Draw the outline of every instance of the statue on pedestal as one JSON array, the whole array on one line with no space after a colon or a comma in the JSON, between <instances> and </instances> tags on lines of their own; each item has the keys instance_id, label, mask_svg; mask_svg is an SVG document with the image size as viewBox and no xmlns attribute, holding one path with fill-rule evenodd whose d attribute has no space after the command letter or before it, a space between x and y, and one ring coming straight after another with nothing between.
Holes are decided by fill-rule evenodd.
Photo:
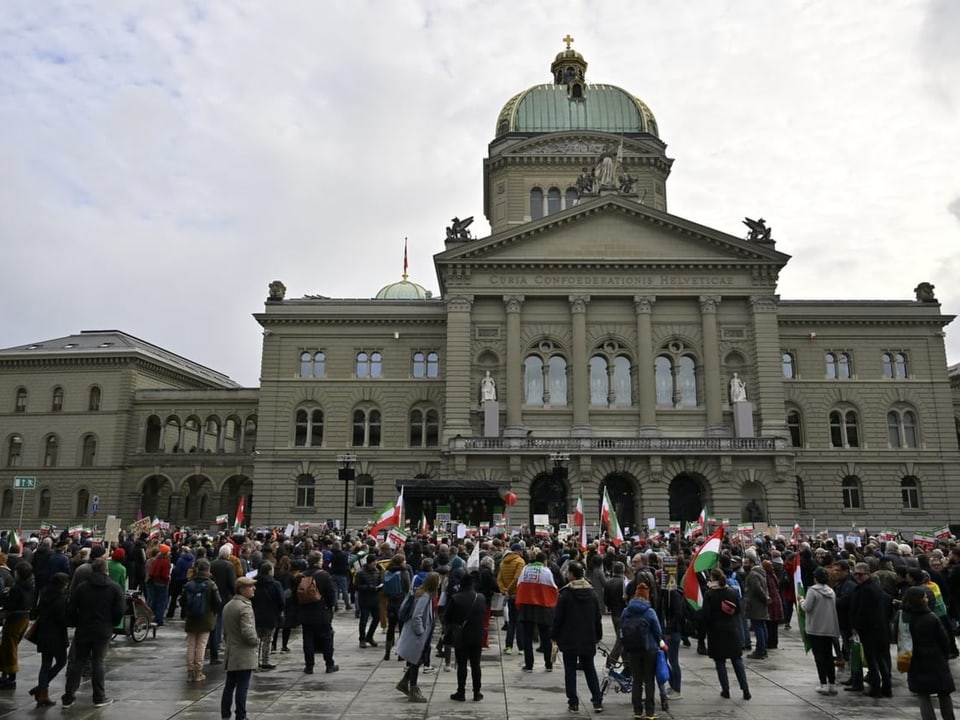
<instances>
[{"instance_id":1,"label":"statue on pedestal","mask_svg":"<svg viewBox=\"0 0 960 720\"><path fill-rule=\"evenodd\" d=\"M738 373L734 371L730 384L730 399L731 403L744 402L747 400L746 394L745 383L738 377Z\"/></svg>"},{"instance_id":2,"label":"statue on pedestal","mask_svg":"<svg viewBox=\"0 0 960 720\"><path fill-rule=\"evenodd\" d=\"M497 397L496 392L496 384L488 369L483 379L482 377L480 386L481 392L481 401L496 401Z\"/></svg>"}]
</instances>

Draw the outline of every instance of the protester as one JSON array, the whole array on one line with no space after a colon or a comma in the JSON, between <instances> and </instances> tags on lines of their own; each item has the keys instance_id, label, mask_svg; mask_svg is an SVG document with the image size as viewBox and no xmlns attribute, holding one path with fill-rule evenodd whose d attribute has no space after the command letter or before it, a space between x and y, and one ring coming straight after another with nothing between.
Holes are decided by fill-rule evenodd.
<instances>
[{"instance_id":1,"label":"protester","mask_svg":"<svg viewBox=\"0 0 960 720\"><path fill-rule=\"evenodd\" d=\"M166 619L173 619L178 603L179 596L183 586L187 581L190 570L194 567L196 559L189 546L184 545L180 547L178 556L171 572L169 589L168 608L166 615ZM182 611L181 619L185 618Z\"/></svg>"},{"instance_id":2,"label":"protester","mask_svg":"<svg viewBox=\"0 0 960 720\"><path fill-rule=\"evenodd\" d=\"M480 701L483 697L481 690L481 652L484 634L484 621L487 606L483 595L476 591L475 582L479 581L479 575L471 573L464 576L460 582L459 592L455 593L448 603L445 621L452 634L452 643L456 658L457 674L457 691L450 696L452 700L461 701L466 700L465 689L468 665L470 670L473 690L473 701Z\"/></svg>"},{"instance_id":3,"label":"protester","mask_svg":"<svg viewBox=\"0 0 960 720\"><path fill-rule=\"evenodd\" d=\"M285 554L279 559L275 574L276 579L280 583L284 600L284 608L281 622L274 632L271 647L271 651L277 651L278 635L281 640L280 652L290 652L289 643L293 628L300 624L297 618L295 593L298 574L307 567L302 560L298 560L301 566L299 569L295 569L290 555Z\"/></svg>"},{"instance_id":4,"label":"protester","mask_svg":"<svg viewBox=\"0 0 960 720\"><path fill-rule=\"evenodd\" d=\"M513 543L510 548L501 558L497 576L498 587L504 598L504 607L506 618L506 634L504 642L503 654L511 654L515 640L520 644L520 639L516 637L518 630L518 622L516 608L517 585L522 571L526 563L521 554L522 546L518 543Z\"/></svg>"},{"instance_id":5,"label":"protester","mask_svg":"<svg viewBox=\"0 0 960 720\"><path fill-rule=\"evenodd\" d=\"M246 701L252 674L258 663L258 654L257 650L260 640L256 632L254 612L252 607L251 600L256 590L256 581L245 576L236 579L236 593L223 609L225 683L221 694L220 717L225 720L230 720L232 706L236 704L236 719L243 720L247 717Z\"/></svg>"},{"instance_id":6,"label":"protester","mask_svg":"<svg viewBox=\"0 0 960 720\"><path fill-rule=\"evenodd\" d=\"M225 543L219 548L216 559L211 562L210 570L212 579L216 583L222 604L217 613L216 623L209 640L210 658L211 665L220 663L219 654L222 642L223 632L223 620L222 616L223 608L232 598L235 592L235 585L238 575L235 567L231 560L233 552L233 546L229 543Z\"/></svg>"},{"instance_id":7,"label":"protester","mask_svg":"<svg viewBox=\"0 0 960 720\"><path fill-rule=\"evenodd\" d=\"M119 585L125 593L128 588L127 570L124 563L125 553L124 548L116 548L112 553L108 565L108 574L111 579Z\"/></svg>"},{"instance_id":8,"label":"protester","mask_svg":"<svg viewBox=\"0 0 960 720\"><path fill-rule=\"evenodd\" d=\"M14 585L4 592L1 606L6 616L3 626L2 640L0 640L0 690L11 690L16 688L16 679L19 668L19 644L30 622L30 613L35 603L35 589L32 565L28 563L17 563L13 573Z\"/></svg>"},{"instance_id":9,"label":"protester","mask_svg":"<svg viewBox=\"0 0 960 720\"><path fill-rule=\"evenodd\" d=\"M356 575L357 604L360 612L359 623L359 648L377 647L374 635L379 617L380 607L380 592L382 585L382 577L380 569L377 564L377 556L370 552L365 558L364 566Z\"/></svg>"},{"instance_id":10,"label":"protester","mask_svg":"<svg viewBox=\"0 0 960 720\"><path fill-rule=\"evenodd\" d=\"M594 662L597 644L602 638L602 614L595 590L584 578L584 566L578 562L569 562L566 569L566 583L557 595L550 634L556 641L563 658L565 690L569 712L579 712L579 698L577 690L577 669L582 668L595 712L603 712L602 696ZM527 584L534 588L529 578L537 566L537 562L524 568L524 574L519 587L518 598L528 595ZM543 583L546 600L551 596L552 576L549 584ZM548 664L547 670L552 670L552 665ZM525 624L524 633L528 630Z\"/></svg>"},{"instance_id":11,"label":"protester","mask_svg":"<svg viewBox=\"0 0 960 720\"><path fill-rule=\"evenodd\" d=\"M37 685L28 692L35 697L37 707L53 706L57 703L49 697L49 686L52 681L66 665L69 642L67 619L67 589L69 585L69 577L63 573L56 573L47 583L40 595L35 612L36 616L36 625L33 638L41 655L41 662Z\"/></svg>"},{"instance_id":12,"label":"protester","mask_svg":"<svg viewBox=\"0 0 960 720\"><path fill-rule=\"evenodd\" d=\"M386 608L388 621L387 634L383 659L389 661L391 650L395 644L397 628L399 624L398 614L401 603L409 591L411 582L409 573L406 566L405 557L402 553L397 553L391 560L383 576L383 594L388 602Z\"/></svg>"},{"instance_id":13,"label":"protester","mask_svg":"<svg viewBox=\"0 0 960 720\"><path fill-rule=\"evenodd\" d=\"M283 591L279 583L273 576L273 563L266 561L261 561L257 569L256 590L251 602L254 611L256 631L260 639L259 650L259 670L270 670L276 668L276 664L270 661L271 646L275 630L280 623L284 607Z\"/></svg>"},{"instance_id":14,"label":"protester","mask_svg":"<svg viewBox=\"0 0 960 720\"><path fill-rule=\"evenodd\" d=\"M63 707L69 707L74 703L84 665L89 659L91 670L91 681L94 705L99 708L114 702L105 693L106 654L115 626L121 622L124 611L124 596L120 586L108 577L106 559L102 557L93 561L91 578L82 584L70 595L67 612L68 624L76 628L68 661L65 690L61 700Z\"/></svg>"},{"instance_id":15,"label":"protester","mask_svg":"<svg viewBox=\"0 0 960 720\"><path fill-rule=\"evenodd\" d=\"M818 567L814 572L814 584L808 588L806 595L801 602L801 608L806 615L805 631L813 653L819 680L817 691L821 694L836 695L835 665L833 659L833 647L834 639L839 637L840 629L836 606L835 592L828 586L829 574L825 567Z\"/></svg>"},{"instance_id":16,"label":"protester","mask_svg":"<svg viewBox=\"0 0 960 720\"><path fill-rule=\"evenodd\" d=\"M890 597L880 586L879 582L871 577L867 563L856 563L854 571L854 578L858 584L851 597L850 612L852 627L859 635L869 673L867 677L870 687L867 694L872 697L892 697L890 647L890 619L892 606Z\"/></svg>"},{"instance_id":17,"label":"protester","mask_svg":"<svg viewBox=\"0 0 960 720\"><path fill-rule=\"evenodd\" d=\"M931 696L936 694L943 720L954 720L955 716L951 697L955 684L949 665L950 643L942 624L929 607L927 594L920 587L908 588L904 595L901 607L906 622L910 629L913 647L907 678L907 684L910 691L918 696L921 720L936 720Z\"/></svg>"},{"instance_id":18,"label":"protester","mask_svg":"<svg viewBox=\"0 0 960 720\"><path fill-rule=\"evenodd\" d=\"M431 639L436 622L435 605L440 585L440 574L430 571L414 594L414 606L409 620L403 624L397 646L397 652L400 659L406 661L406 668L403 676L396 686L399 691L407 695L409 702L422 703L427 702L418 685L419 669L428 660L431 648Z\"/></svg>"},{"instance_id":19,"label":"protester","mask_svg":"<svg viewBox=\"0 0 960 720\"><path fill-rule=\"evenodd\" d=\"M297 613L302 626L303 638L304 674L312 674L314 670L315 654L319 649L325 662L326 673L336 673L340 667L334 662L334 635L332 627L333 614L337 602L335 585L330 575L321 568L322 554L317 551L311 551L307 557L308 569L302 574L294 592L297 597ZM301 588L305 578L311 579L319 592L319 599L308 601L301 597Z\"/></svg>"},{"instance_id":20,"label":"protester","mask_svg":"<svg viewBox=\"0 0 960 720\"><path fill-rule=\"evenodd\" d=\"M715 569L710 572L710 577L703 603L703 619L706 629L709 655L714 661L718 678L721 688L721 698L730 699L730 692L726 661L730 660L745 700L751 700L751 695L742 658L742 646L739 617L741 602L739 594L727 586L727 578L721 570Z\"/></svg>"},{"instance_id":21,"label":"protester","mask_svg":"<svg viewBox=\"0 0 960 720\"><path fill-rule=\"evenodd\" d=\"M657 653L662 643L662 629L656 612L649 603L649 589L646 583L642 580L636 584L633 598L629 601L622 613L620 623L621 641L628 660L633 680L632 689L632 704L635 717L648 718L654 716Z\"/></svg>"},{"instance_id":22,"label":"protester","mask_svg":"<svg viewBox=\"0 0 960 720\"><path fill-rule=\"evenodd\" d=\"M745 581L743 585L743 598L746 616L750 623L750 628L753 632L756 640L755 649L748 657L752 659L767 659L767 622L769 618L769 594L766 573L758 561L755 552L751 550L746 553L743 559L743 564L747 572Z\"/></svg>"},{"instance_id":23,"label":"protester","mask_svg":"<svg viewBox=\"0 0 960 720\"><path fill-rule=\"evenodd\" d=\"M217 586L210 576L210 562L204 558L196 561L192 579L185 583L180 593L181 603L184 607L186 640L186 660L188 675L188 682L200 682L206 679L203 670L205 651L211 631L215 628L223 603ZM204 592L205 610L201 615L199 605L194 611L192 598L196 592Z\"/></svg>"},{"instance_id":24,"label":"protester","mask_svg":"<svg viewBox=\"0 0 960 720\"><path fill-rule=\"evenodd\" d=\"M554 618L554 610L558 596L558 590L551 571L545 567L545 554L537 549L533 557L533 562L523 567L518 581L515 601L516 613L521 629L519 641L524 653L523 672L533 672L534 654L533 642L535 630L539 635L539 640L544 659L545 668L548 673L553 670L551 635Z\"/></svg>"}]
</instances>

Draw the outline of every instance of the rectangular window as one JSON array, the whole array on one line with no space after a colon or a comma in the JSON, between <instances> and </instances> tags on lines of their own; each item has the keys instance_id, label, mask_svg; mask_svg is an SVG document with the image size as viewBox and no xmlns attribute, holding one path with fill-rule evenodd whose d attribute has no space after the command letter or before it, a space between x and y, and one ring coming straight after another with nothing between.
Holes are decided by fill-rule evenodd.
<instances>
[{"instance_id":1,"label":"rectangular window","mask_svg":"<svg viewBox=\"0 0 960 720\"><path fill-rule=\"evenodd\" d=\"M355 492L355 507L372 508L373 506L373 485L357 485Z\"/></svg>"},{"instance_id":2,"label":"rectangular window","mask_svg":"<svg viewBox=\"0 0 960 720\"><path fill-rule=\"evenodd\" d=\"M313 507L315 503L315 486L301 485L297 489L297 507Z\"/></svg>"}]
</instances>

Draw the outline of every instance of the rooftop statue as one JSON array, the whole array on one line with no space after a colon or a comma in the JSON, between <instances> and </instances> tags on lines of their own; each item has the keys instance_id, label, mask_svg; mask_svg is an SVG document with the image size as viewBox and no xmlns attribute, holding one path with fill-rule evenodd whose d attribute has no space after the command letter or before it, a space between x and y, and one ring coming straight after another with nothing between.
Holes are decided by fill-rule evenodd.
<instances>
[{"instance_id":1,"label":"rooftop statue","mask_svg":"<svg viewBox=\"0 0 960 720\"><path fill-rule=\"evenodd\" d=\"M748 241L761 242L769 242L772 240L771 235L772 229L766 225L766 221L762 218L756 220L746 217L742 222L751 230L746 238Z\"/></svg>"},{"instance_id":2,"label":"rooftop statue","mask_svg":"<svg viewBox=\"0 0 960 720\"><path fill-rule=\"evenodd\" d=\"M457 217L452 218L450 226L446 228L446 236L447 240L464 241L471 240L472 236L468 228L473 221L473 215L462 220Z\"/></svg>"}]
</instances>

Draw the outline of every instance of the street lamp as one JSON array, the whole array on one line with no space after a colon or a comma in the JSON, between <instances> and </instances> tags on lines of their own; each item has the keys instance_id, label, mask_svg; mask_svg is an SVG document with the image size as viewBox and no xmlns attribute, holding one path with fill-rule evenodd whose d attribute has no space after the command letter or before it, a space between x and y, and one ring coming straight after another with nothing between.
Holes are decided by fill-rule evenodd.
<instances>
[{"instance_id":1,"label":"street lamp","mask_svg":"<svg viewBox=\"0 0 960 720\"><path fill-rule=\"evenodd\" d=\"M336 457L339 466L338 477L344 484L343 524L341 532L345 534L347 531L348 513L349 497L349 487L350 481L354 479L355 475L354 465L358 459L355 454L341 454Z\"/></svg>"}]
</instances>

